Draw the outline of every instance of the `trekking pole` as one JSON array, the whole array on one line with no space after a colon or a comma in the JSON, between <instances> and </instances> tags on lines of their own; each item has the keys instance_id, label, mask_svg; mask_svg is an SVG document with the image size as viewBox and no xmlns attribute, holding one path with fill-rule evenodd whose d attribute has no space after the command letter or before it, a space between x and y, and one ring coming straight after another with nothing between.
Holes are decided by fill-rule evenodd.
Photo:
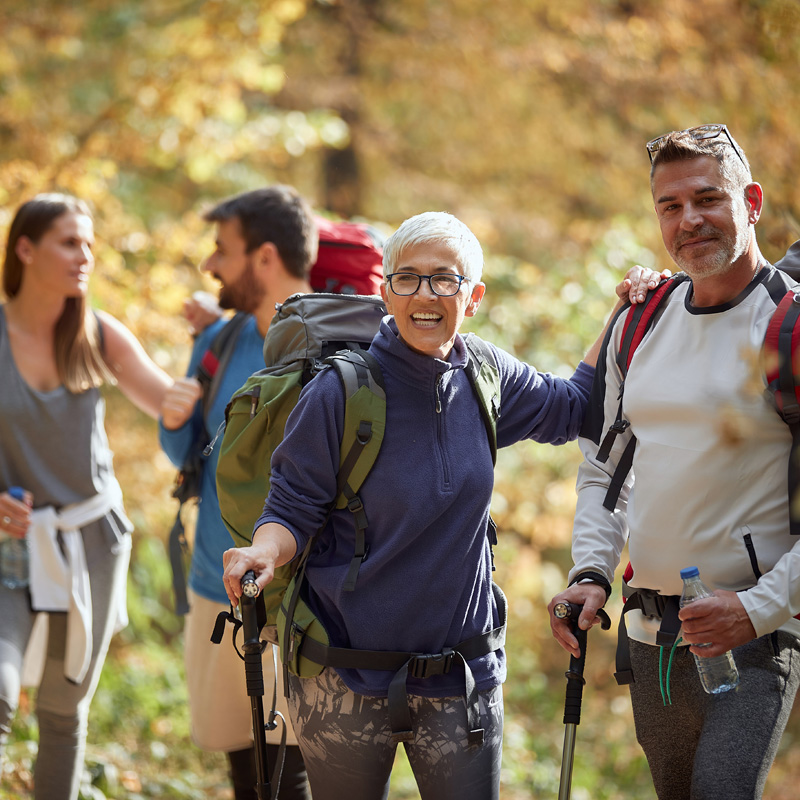
<instances>
[{"instance_id":1,"label":"trekking pole","mask_svg":"<svg viewBox=\"0 0 800 800\"><path fill-rule=\"evenodd\" d=\"M262 665L262 654L267 644L260 641L256 604L259 591L255 581L255 572L247 571L241 581L243 593L240 599L240 608L242 617L243 643L247 692L251 702L251 706L257 786L256 791L259 800L269 800L271 793L268 771L265 730L266 729L263 704L264 688Z\"/></svg>"},{"instance_id":2,"label":"trekking pole","mask_svg":"<svg viewBox=\"0 0 800 800\"><path fill-rule=\"evenodd\" d=\"M580 723L582 695L585 682L583 675L585 665L587 642L587 631L579 628L577 621L584 606L565 602L554 605L553 613L557 618L569 620L573 634L577 637L580 657L570 656L569 670L565 674L567 681L564 716L565 734L562 757L561 772L558 800L570 800L572 776L577 725ZM599 609L597 614L601 619L601 627L605 630L610 629L611 621L604 609Z\"/></svg>"}]
</instances>

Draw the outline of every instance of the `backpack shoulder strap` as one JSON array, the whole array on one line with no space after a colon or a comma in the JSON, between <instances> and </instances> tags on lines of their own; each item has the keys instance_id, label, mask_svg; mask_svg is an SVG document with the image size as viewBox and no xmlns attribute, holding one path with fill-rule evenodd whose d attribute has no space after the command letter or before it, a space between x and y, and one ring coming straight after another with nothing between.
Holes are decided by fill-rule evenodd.
<instances>
[{"instance_id":1,"label":"backpack shoulder strap","mask_svg":"<svg viewBox=\"0 0 800 800\"><path fill-rule=\"evenodd\" d=\"M470 332L464 337L468 358L465 370L478 399L481 416L487 432L493 465L496 464L497 452L497 422L501 413L501 388L499 371L493 351L486 342ZM486 532L490 547L491 567L495 571L494 548L498 544L496 523L489 514Z\"/></svg>"},{"instance_id":2,"label":"backpack shoulder strap","mask_svg":"<svg viewBox=\"0 0 800 800\"><path fill-rule=\"evenodd\" d=\"M235 314L222 328L213 340L201 359L197 369L196 376L203 390L202 400L204 417L210 409L216 397L222 377L235 349L235 345L242 330L250 315L240 311Z\"/></svg>"},{"instance_id":3,"label":"backpack shoulder strap","mask_svg":"<svg viewBox=\"0 0 800 800\"><path fill-rule=\"evenodd\" d=\"M625 432L630 425L623 415L623 397L625 381L634 353L643 340L646 334L659 319L666 299L688 276L683 273L678 273L660 282L656 288L648 292L644 302L629 307L625 319L619 350L616 356L616 361L623 378L619 393L619 401L616 419L609 428L599 447L597 458L601 463L607 461L617 436ZM631 436L613 474L603 504L606 509L614 510L625 480L631 468L636 444L636 436Z\"/></svg>"},{"instance_id":4,"label":"backpack shoulder strap","mask_svg":"<svg viewBox=\"0 0 800 800\"><path fill-rule=\"evenodd\" d=\"M763 348L763 359L767 388L772 397L777 412L789 427L793 441L788 467L789 507L790 513L790 534L800 536L800 512L795 501L795 495L800 482L800 465L795 455L800 447L800 389L798 371L795 365L800 341L800 284L787 289L783 284L784 291L770 320L765 336Z\"/></svg>"},{"instance_id":5,"label":"backpack shoulder strap","mask_svg":"<svg viewBox=\"0 0 800 800\"><path fill-rule=\"evenodd\" d=\"M674 289L689 277L684 273L678 273L660 282L656 288L648 292L643 303L630 306L625 320L620 347L616 360L624 378L627 374L633 355L647 332L657 322L659 309L663 309L663 301L671 294Z\"/></svg>"},{"instance_id":6,"label":"backpack shoulder strap","mask_svg":"<svg viewBox=\"0 0 800 800\"><path fill-rule=\"evenodd\" d=\"M366 533L368 522L362 501L357 493L375 463L384 437L386 418L386 397L382 373L376 359L365 350L356 349L339 352L325 360L337 371L345 391L345 415L335 505L338 509L346 507L352 513L356 531L354 555L343 587L344 591L354 591L360 566L367 556Z\"/></svg>"},{"instance_id":7,"label":"backpack shoulder strap","mask_svg":"<svg viewBox=\"0 0 800 800\"><path fill-rule=\"evenodd\" d=\"M375 461L385 432L386 412L386 396L382 373L376 359L365 350L354 349L340 352L324 360L333 366L340 378L345 394L345 415L338 481L343 484L336 502L340 508L347 504L341 494L358 491Z\"/></svg>"},{"instance_id":8,"label":"backpack shoulder strap","mask_svg":"<svg viewBox=\"0 0 800 800\"><path fill-rule=\"evenodd\" d=\"M465 369L478 399L482 418L488 435L493 464L496 464L497 450L497 422L501 414L501 389L499 372L494 354L488 344L474 334L470 333L464 337L467 353L467 364Z\"/></svg>"},{"instance_id":9,"label":"backpack shoulder strap","mask_svg":"<svg viewBox=\"0 0 800 800\"><path fill-rule=\"evenodd\" d=\"M800 318L800 286L787 290L781 299L769 323L765 336L764 344L765 366L767 385L773 397L777 411L790 426L800 424L800 389L796 382L794 366L793 362L800 337L800 327L797 322Z\"/></svg>"}]
</instances>

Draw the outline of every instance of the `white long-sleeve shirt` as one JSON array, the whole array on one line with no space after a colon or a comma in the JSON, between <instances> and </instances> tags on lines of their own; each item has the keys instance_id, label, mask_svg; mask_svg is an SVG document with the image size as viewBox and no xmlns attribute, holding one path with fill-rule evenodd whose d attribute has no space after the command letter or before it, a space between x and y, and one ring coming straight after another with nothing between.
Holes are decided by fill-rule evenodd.
<instances>
[{"instance_id":1,"label":"white long-sleeve shirt","mask_svg":"<svg viewBox=\"0 0 800 800\"><path fill-rule=\"evenodd\" d=\"M598 444L617 415L621 374L616 362L625 315L616 322L606 356L605 375L599 367L593 396L602 407L585 425L580 445L585 459L578 476L578 503L573 533L573 568L570 579L587 570L600 571L611 581L627 539L634 574L629 585L669 595L681 594L680 568L698 565L702 579L709 587L737 591L759 637L779 628L800 637L800 566L800 538L789 533L788 464L792 440L790 432L770 402L759 357L765 333L779 297L794 281L771 267L765 267L736 299L719 307L699 308L691 306L692 284L686 280L664 302L663 314L646 335L633 356L624 388L623 413L631 427L617 439L607 463L597 462ZM603 501L618 460L632 433L637 439L633 465L614 512L604 509ZM654 643L659 620L646 620L638 610L625 615L629 633L636 640Z\"/></svg>"}]
</instances>

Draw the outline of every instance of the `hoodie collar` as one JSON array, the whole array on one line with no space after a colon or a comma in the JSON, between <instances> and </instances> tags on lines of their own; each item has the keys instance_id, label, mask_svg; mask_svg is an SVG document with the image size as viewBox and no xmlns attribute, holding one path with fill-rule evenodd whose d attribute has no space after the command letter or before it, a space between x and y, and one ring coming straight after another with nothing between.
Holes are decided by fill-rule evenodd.
<instances>
[{"instance_id":1,"label":"hoodie collar","mask_svg":"<svg viewBox=\"0 0 800 800\"><path fill-rule=\"evenodd\" d=\"M382 319L379 331L372 343L370 350L376 357L383 367L405 383L414 386L431 386L440 375L465 367L467 362L467 349L460 334L456 335L454 345L446 360L424 355L411 350L401 339L393 316L388 315Z\"/></svg>"}]
</instances>

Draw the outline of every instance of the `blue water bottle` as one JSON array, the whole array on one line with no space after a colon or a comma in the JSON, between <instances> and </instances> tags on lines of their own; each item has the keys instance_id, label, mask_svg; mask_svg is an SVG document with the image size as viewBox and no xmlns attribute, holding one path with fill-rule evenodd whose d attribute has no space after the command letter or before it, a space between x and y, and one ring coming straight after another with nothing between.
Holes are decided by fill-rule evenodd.
<instances>
[{"instance_id":1,"label":"blue water bottle","mask_svg":"<svg viewBox=\"0 0 800 800\"><path fill-rule=\"evenodd\" d=\"M719 694L735 688L739 682L739 674L730 650L720 656L710 657L694 656L703 689L707 694ZM681 569L680 574L683 581L683 590L680 600L680 608L684 607L695 600L714 596L712 592L703 584L699 576L699 570L696 566ZM694 644L695 647L706 647L710 644Z\"/></svg>"},{"instance_id":2,"label":"blue water bottle","mask_svg":"<svg viewBox=\"0 0 800 800\"><path fill-rule=\"evenodd\" d=\"M26 588L29 584L29 555L27 538L17 538L0 531L0 583L11 589ZM8 489L9 495L18 500L24 501L26 492L20 487L15 486Z\"/></svg>"}]
</instances>

